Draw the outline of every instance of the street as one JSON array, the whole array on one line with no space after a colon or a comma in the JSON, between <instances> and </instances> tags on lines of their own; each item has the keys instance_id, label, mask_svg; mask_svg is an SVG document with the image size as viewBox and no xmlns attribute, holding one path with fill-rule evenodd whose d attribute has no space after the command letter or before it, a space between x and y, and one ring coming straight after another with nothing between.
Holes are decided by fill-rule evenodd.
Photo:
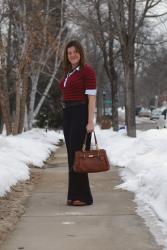
<instances>
[{"instance_id":1,"label":"street","mask_svg":"<svg viewBox=\"0 0 167 250\"><path fill-rule=\"evenodd\" d=\"M139 130L143 130L156 129L157 127L157 120L150 120L150 118L141 117L140 119L140 117L136 117L136 129Z\"/></svg>"}]
</instances>

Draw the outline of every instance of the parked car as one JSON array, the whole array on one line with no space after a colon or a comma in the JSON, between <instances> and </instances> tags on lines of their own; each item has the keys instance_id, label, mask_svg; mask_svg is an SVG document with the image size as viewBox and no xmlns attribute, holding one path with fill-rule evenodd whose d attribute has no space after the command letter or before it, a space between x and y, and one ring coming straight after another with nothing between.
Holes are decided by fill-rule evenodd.
<instances>
[{"instance_id":1,"label":"parked car","mask_svg":"<svg viewBox=\"0 0 167 250\"><path fill-rule=\"evenodd\" d=\"M157 108L153 110L152 111L151 113L150 120L154 120L159 119L161 115L165 116L167 115L165 115L167 111L167 107L166 106L162 106L162 107Z\"/></svg>"},{"instance_id":2,"label":"parked car","mask_svg":"<svg viewBox=\"0 0 167 250\"><path fill-rule=\"evenodd\" d=\"M139 112L138 116L141 117L150 117L151 115L151 110L147 108L143 108L143 106Z\"/></svg>"}]
</instances>

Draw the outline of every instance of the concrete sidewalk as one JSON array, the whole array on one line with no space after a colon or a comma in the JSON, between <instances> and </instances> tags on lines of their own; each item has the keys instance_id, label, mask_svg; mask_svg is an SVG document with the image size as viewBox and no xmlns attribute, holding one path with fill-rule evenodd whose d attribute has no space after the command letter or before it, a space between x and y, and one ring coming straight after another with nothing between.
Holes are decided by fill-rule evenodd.
<instances>
[{"instance_id":1,"label":"concrete sidewalk","mask_svg":"<svg viewBox=\"0 0 167 250\"><path fill-rule=\"evenodd\" d=\"M114 186L119 184L121 181L118 175L118 168L112 167L111 171L106 173L90 174L90 182L95 204L91 206L79 207L66 206L67 176L67 162L65 146L63 146L55 153L55 157L48 162L47 168L43 170L43 175L42 179L34 191L32 196L28 200L25 214L23 215L14 232L12 232L5 243L1 246L0 250L16 250L20 249L31 250L162 250L162 247L157 246L153 237L145 225L143 220L135 212L135 208L136 204L132 201L134 197L132 193L120 190L114 190Z\"/></svg>"}]
</instances>

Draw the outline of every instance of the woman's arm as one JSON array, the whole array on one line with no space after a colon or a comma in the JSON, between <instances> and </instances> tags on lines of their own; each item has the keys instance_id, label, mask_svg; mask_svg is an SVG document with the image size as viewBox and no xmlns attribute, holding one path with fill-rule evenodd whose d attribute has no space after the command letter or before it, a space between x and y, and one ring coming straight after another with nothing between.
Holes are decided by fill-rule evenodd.
<instances>
[{"instance_id":1,"label":"woman's arm","mask_svg":"<svg viewBox=\"0 0 167 250\"><path fill-rule=\"evenodd\" d=\"M96 96L94 95L88 95L88 123L86 127L87 132L89 133L94 131L94 120L93 122L94 117L96 102Z\"/></svg>"}]
</instances>

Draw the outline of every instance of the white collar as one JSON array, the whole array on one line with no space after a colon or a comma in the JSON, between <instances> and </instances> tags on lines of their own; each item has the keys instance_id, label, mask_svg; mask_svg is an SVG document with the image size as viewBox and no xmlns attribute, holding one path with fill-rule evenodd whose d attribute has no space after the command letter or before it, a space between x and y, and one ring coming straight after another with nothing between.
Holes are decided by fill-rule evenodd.
<instances>
[{"instance_id":1,"label":"white collar","mask_svg":"<svg viewBox=\"0 0 167 250\"><path fill-rule=\"evenodd\" d=\"M70 74L76 71L79 71L80 70L80 66L78 66L75 68L69 73L67 74Z\"/></svg>"},{"instance_id":2,"label":"white collar","mask_svg":"<svg viewBox=\"0 0 167 250\"><path fill-rule=\"evenodd\" d=\"M80 66L79 65L76 69L78 72L80 70Z\"/></svg>"}]
</instances>

